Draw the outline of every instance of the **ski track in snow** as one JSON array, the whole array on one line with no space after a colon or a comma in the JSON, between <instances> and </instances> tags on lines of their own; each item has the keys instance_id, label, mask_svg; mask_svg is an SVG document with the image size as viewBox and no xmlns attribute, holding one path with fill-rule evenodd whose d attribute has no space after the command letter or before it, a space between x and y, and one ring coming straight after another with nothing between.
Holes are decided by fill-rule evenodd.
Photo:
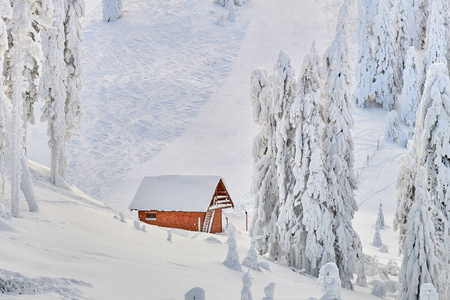
<instances>
[{"instance_id":1,"label":"ski track in snow","mask_svg":"<svg viewBox=\"0 0 450 300\"><path fill-rule=\"evenodd\" d=\"M69 148L70 162L67 174L70 181L88 193L101 198L101 192L109 188L156 154L168 143L181 135L202 107L221 84L231 68L233 58L245 34L246 20L221 26L215 24L220 15L227 12L224 8L211 2L196 0L139 1L133 0L125 4L122 18L112 23L104 23L101 18L101 6L91 5L91 11L84 22L84 44L86 59L84 66L84 81L82 94L84 113L79 138L75 138Z\"/></svg>"}]
</instances>

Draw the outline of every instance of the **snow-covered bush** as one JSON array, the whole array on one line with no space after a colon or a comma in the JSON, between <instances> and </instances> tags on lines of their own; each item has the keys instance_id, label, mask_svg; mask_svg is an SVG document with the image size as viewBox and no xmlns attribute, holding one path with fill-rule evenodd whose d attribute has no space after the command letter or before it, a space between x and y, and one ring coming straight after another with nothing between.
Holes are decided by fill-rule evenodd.
<instances>
[{"instance_id":1,"label":"snow-covered bush","mask_svg":"<svg viewBox=\"0 0 450 300\"><path fill-rule=\"evenodd\" d=\"M228 251L226 259L223 263L226 266L234 270L238 271L242 271L242 269L239 260L239 256L236 247L236 242L234 228L231 222L228 226L228 237L227 241L228 247Z\"/></svg>"},{"instance_id":2,"label":"snow-covered bush","mask_svg":"<svg viewBox=\"0 0 450 300\"><path fill-rule=\"evenodd\" d=\"M389 249L388 246L383 244L383 245L380 246L379 251L382 253L388 253Z\"/></svg>"},{"instance_id":3,"label":"snow-covered bush","mask_svg":"<svg viewBox=\"0 0 450 300\"><path fill-rule=\"evenodd\" d=\"M243 259L242 264L244 266L256 271L261 271L261 269L259 267L259 265L257 257L257 253L255 249L254 243L252 240L250 248L246 257Z\"/></svg>"},{"instance_id":4,"label":"snow-covered bush","mask_svg":"<svg viewBox=\"0 0 450 300\"><path fill-rule=\"evenodd\" d=\"M167 239L169 242L172 241L172 232L173 231L169 230L167 232Z\"/></svg>"},{"instance_id":5,"label":"snow-covered bush","mask_svg":"<svg viewBox=\"0 0 450 300\"><path fill-rule=\"evenodd\" d=\"M184 296L184 299L187 300L205 300L205 292L202 288L198 287L195 287L187 292Z\"/></svg>"},{"instance_id":6,"label":"snow-covered bush","mask_svg":"<svg viewBox=\"0 0 450 300\"><path fill-rule=\"evenodd\" d=\"M383 282L377 282L374 286L371 292L371 294L375 296L380 298L384 298L387 294L387 287L385 283Z\"/></svg>"},{"instance_id":7,"label":"snow-covered bush","mask_svg":"<svg viewBox=\"0 0 450 300\"><path fill-rule=\"evenodd\" d=\"M124 217L123 213L119 213L120 221L121 222L126 223L125 217Z\"/></svg>"},{"instance_id":8,"label":"snow-covered bush","mask_svg":"<svg viewBox=\"0 0 450 300\"><path fill-rule=\"evenodd\" d=\"M393 276L398 276L400 268L399 268L397 263L392 259L391 258L388 262L387 266L388 270L388 273Z\"/></svg>"},{"instance_id":9,"label":"snow-covered bush","mask_svg":"<svg viewBox=\"0 0 450 300\"><path fill-rule=\"evenodd\" d=\"M142 225L141 230L144 232L146 232L146 225Z\"/></svg>"},{"instance_id":10,"label":"snow-covered bush","mask_svg":"<svg viewBox=\"0 0 450 300\"><path fill-rule=\"evenodd\" d=\"M103 15L103 20L106 22L111 22L115 21L119 19L122 13L122 0L103 0L103 11L102 9Z\"/></svg>"},{"instance_id":11,"label":"snow-covered bush","mask_svg":"<svg viewBox=\"0 0 450 300\"><path fill-rule=\"evenodd\" d=\"M364 263L365 257L362 257L360 261L358 262L357 267L357 273L356 284L359 286L363 287L367 287L367 277L366 275Z\"/></svg>"},{"instance_id":12,"label":"snow-covered bush","mask_svg":"<svg viewBox=\"0 0 450 300\"><path fill-rule=\"evenodd\" d=\"M276 283L272 282L264 288L264 293L265 297L261 300L274 300L274 292Z\"/></svg>"},{"instance_id":13,"label":"snow-covered bush","mask_svg":"<svg viewBox=\"0 0 450 300\"><path fill-rule=\"evenodd\" d=\"M138 221L134 221L134 223L133 224L136 230L142 230L141 227L140 222Z\"/></svg>"},{"instance_id":14,"label":"snow-covered bush","mask_svg":"<svg viewBox=\"0 0 450 300\"><path fill-rule=\"evenodd\" d=\"M329 262L321 267L319 274L318 282L321 288L321 291L325 293L319 300L342 300L341 293L341 281L339 278L339 272L338 268L335 263Z\"/></svg>"},{"instance_id":15,"label":"snow-covered bush","mask_svg":"<svg viewBox=\"0 0 450 300\"><path fill-rule=\"evenodd\" d=\"M435 288L432 283L424 283L420 288L420 295L419 300L438 300L439 298Z\"/></svg>"},{"instance_id":16,"label":"snow-covered bush","mask_svg":"<svg viewBox=\"0 0 450 300\"><path fill-rule=\"evenodd\" d=\"M250 272L249 270L248 272L244 274L242 278L243 284L243 288L241 291L241 300L253 300L253 299L250 288L252 284Z\"/></svg>"}]
</instances>

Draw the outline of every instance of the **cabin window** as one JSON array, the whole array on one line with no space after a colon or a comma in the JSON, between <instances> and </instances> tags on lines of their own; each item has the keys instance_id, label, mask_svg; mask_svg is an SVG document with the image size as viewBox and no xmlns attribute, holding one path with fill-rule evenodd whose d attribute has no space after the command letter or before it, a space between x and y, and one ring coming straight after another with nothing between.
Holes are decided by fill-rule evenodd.
<instances>
[{"instance_id":1,"label":"cabin window","mask_svg":"<svg viewBox=\"0 0 450 300\"><path fill-rule=\"evenodd\" d=\"M146 213L146 220L156 220L156 213Z\"/></svg>"}]
</instances>

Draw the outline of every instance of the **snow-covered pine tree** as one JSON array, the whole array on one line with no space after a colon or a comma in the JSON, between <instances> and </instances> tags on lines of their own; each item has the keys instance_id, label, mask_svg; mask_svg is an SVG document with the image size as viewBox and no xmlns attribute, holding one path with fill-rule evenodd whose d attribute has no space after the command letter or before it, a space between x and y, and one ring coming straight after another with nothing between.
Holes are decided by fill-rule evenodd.
<instances>
[{"instance_id":1,"label":"snow-covered pine tree","mask_svg":"<svg viewBox=\"0 0 450 300\"><path fill-rule=\"evenodd\" d=\"M430 198L428 191L426 170L420 169L416 184L415 203L411 208L407 224L406 239L403 251L403 261L399 275L399 281L401 285L400 300L418 299L420 292L420 287L425 283L431 283L440 288L439 274L440 270L438 264L439 258L435 256L436 251L435 246L436 243L434 225L431 217L432 211L431 205L428 201Z\"/></svg>"},{"instance_id":2,"label":"snow-covered pine tree","mask_svg":"<svg viewBox=\"0 0 450 300\"><path fill-rule=\"evenodd\" d=\"M248 267L249 269L257 271L261 271L261 270L258 265L257 253L256 252L255 248L255 244L252 240L251 245L246 257L244 258L242 262L242 266Z\"/></svg>"},{"instance_id":3,"label":"snow-covered pine tree","mask_svg":"<svg viewBox=\"0 0 450 300\"><path fill-rule=\"evenodd\" d=\"M5 157L7 149L7 141L9 144L9 137L8 139L10 133L8 129L10 125L11 111L10 113L11 107L10 101L6 95L6 88L4 85L4 81L5 77L2 72L0 75L0 171L1 189L1 193L3 193L5 189L5 174L4 165ZM3 66L4 62L5 53L8 48L8 35L6 25L3 19L8 19L12 18L12 9L8 0L2 0L0 7L0 65Z\"/></svg>"},{"instance_id":4,"label":"snow-covered pine tree","mask_svg":"<svg viewBox=\"0 0 450 300\"><path fill-rule=\"evenodd\" d=\"M391 22L392 18L389 6L388 0L380 0L378 14L375 18L374 25L374 31L376 39L375 60L376 68L375 77L375 81L373 85L374 91L375 101L381 104L385 110L391 110L395 108L397 100L397 87L395 86L394 73L394 69L396 65L395 61L394 42L393 34L391 28Z\"/></svg>"},{"instance_id":5,"label":"snow-covered pine tree","mask_svg":"<svg viewBox=\"0 0 450 300\"><path fill-rule=\"evenodd\" d=\"M429 0L416 0L412 1L408 1L408 9L407 13L408 17L408 25L410 29L410 35L412 39L413 45L418 49L423 49L425 45L427 27L429 11L428 10L429 4Z\"/></svg>"},{"instance_id":6,"label":"snow-covered pine tree","mask_svg":"<svg viewBox=\"0 0 450 300\"><path fill-rule=\"evenodd\" d=\"M369 102L372 96L372 84L374 80L375 71L375 67L371 44L370 45L369 36L368 25L366 20L367 16L366 12L367 8L367 0L357 0L358 10L357 26L358 34L358 59L356 64L355 73L356 84L354 94L356 104L360 107L369 107Z\"/></svg>"},{"instance_id":7,"label":"snow-covered pine tree","mask_svg":"<svg viewBox=\"0 0 450 300\"><path fill-rule=\"evenodd\" d=\"M411 39L409 35L409 31L408 27L406 9L406 0L397 0L394 6L391 11L392 15L392 27L394 30L394 48L396 67L394 70L394 76L395 84L400 91L403 84L403 72L405 68L406 56L407 51L411 45Z\"/></svg>"},{"instance_id":8,"label":"snow-covered pine tree","mask_svg":"<svg viewBox=\"0 0 450 300\"><path fill-rule=\"evenodd\" d=\"M379 222L377 220L375 227L375 232L372 244L375 247L381 247L382 245L381 233L380 232L381 226Z\"/></svg>"},{"instance_id":9,"label":"snow-covered pine tree","mask_svg":"<svg viewBox=\"0 0 450 300\"><path fill-rule=\"evenodd\" d=\"M378 13L378 8L380 1L381 0L363 0L365 6L367 25L370 33L373 34L374 30L374 19L375 17Z\"/></svg>"},{"instance_id":10,"label":"snow-covered pine tree","mask_svg":"<svg viewBox=\"0 0 450 300\"><path fill-rule=\"evenodd\" d=\"M64 22L65 38L65 46L64 55L68 74L67 81L67 96L65 106L66 136L65 138L67 145L75 134L74 130L78 129L82 113L82 109L81 100L79 96L79 92L81 89L82 61L81 61L83 53L82 46L82 39L80 18L84 17L85 4L85 0L67 0L65 9L66 11L66 18ZM65 159L60 159L58 169L63 178L65 177L65 172L67 163Z\"/></svg>"},{"instance_id":11,"label":"snow-covered pine tree","mask_svg":"<svg viewBox=\"0 0 450 300\"><path fill-rule=\"evenodd\" d=\"M302 66L302 73L299 78L299 87L297 96L291 110L291 123L295 129L294 152L294 171L295 183L291 199L283 213L280 211L280 224L286 226L279 231L286 232L286 236L291 238L285 240L287 244L291 243L290 263L306 270L307 274L318 277L319 269L327 262L336 260L333 247L334 235L330 229L333 222L332 217L325 205L326 197L326 180L324 172L324 155L322 145L322 139L324 127L322 116L321 100L322 96L321 83L319 77L320 56L317 55L313 44L311 52L305 56Z\"/></svg>"},{"instance_id":12,"label":"snow-covered pine tree","mask_svg":"<svg viewBox=\"0 0 450 300\"><path fill-rule=\"evenodd\" d=\"M102 0L103 7L102 11L103 15L103 20L106 22L113 22L119 19L122 13L122 0Z\"/></svg>"},{"instance_id":13,"label":"snow-covered pine tree","mask_svg":"<svg viewBox=\"0 0 450 300\"><path fill-rule=\"evenodd\" d=\"M448 272L446 266L449 262L449 247L450 243L449 230L449 214L450 192L450 181L448 177L449 168L447 156L449 152L450 133L450 85L447 67L444 63L432 64L427 73L427 78L417 118L414 137L407 155L401 158L401 163L397 183L403 182L398 187L399 193L395 223L396 228L400 229L400 241L401 251L405 246L405 241L407 237L408 220L411 208L416 203L417 186L416 182L419 166L423 166L427 183L428 197L434 201L430 205L433 209L433 219L436 242L436 254L442 278L441 282L448 282ZM441 294L445 294L449 287L443 284L439 290Z\"/></svg>"},{"instance_id":14,"label":"snow-covered pine tree","mask_svg":"<svg viewBox=\"0 0 450 300\"><path fill-rule=\"evenodd\" d=\"M269 225L277 220L271 222L272 216L278 217L278 211L274 212L278 202L278 190L277 173L275 163L276 150L274 137L275 131L275 122L273 110L271 109L272 101L271 85L266 72L264 69L257 69L252 72L251 81L251 98L254 110L254 121L259 124L259 132L253 143L253 153L254 167L252 183L252 194L254 198L254 214L250 228L250 236L255 237L259 237L258 250L261 254L267 253L269 248L269 238L272 234Z\"/></svg>"},{"instance_id":15,"label":"snow-covered pine tree","mask_svg":"<svg viewBox=\"0 0 450 300\"><path fill-rule=\"evenodd\" d=\"M51 154L51 180L53 184L60 185L64 177L64 170L59 170L61 165L60 161L65 161L66 126L65 119L65 106L67 95L67 73L66 64L64 58L65 39L64 26L64 21L66 17L65 4L63 0L53 0L53 5L55 12L52 25L41 30L42 49L44 53L44 59L43 70L40 83L40 94L44 101L44 105L41 109L43 113L41 117L42 122L47 121L48 127L47 131L49 139L49 146Z\"/></svg>"},{"instance_id":16,"label":"snow-covered pine tree","mask_svg":"<svg viewBox=\"0 0 450 300\"><path fill-rule=\"evenodd\" d=\"M380 202L378 213L377 223L381 224L380 225L380 229L383 229L385 225L385 223L383 211L383 207L381 203Z\"/></svg>"},{"instance_id":17,"label":"snow-covered pine tree","mask_svg":"<svg viewBox=\"0 0 450 300\"><path fill-rule=\"evenodd\" d=\"M13 217L20 217L20 197L19 195L21 187L28 204L30 211L37 212L39 209L35 198L25 150L26 146L25 144L27 115L32 112L31 108L34 101L32 97L32 91L35 90L33 76L38 76L29 71L35 69L33 64L40 56L40 51L38 43L38 34L35 22L40 19L34 14L42 12L43 17L48 14L48 6L37 7L37 3L26 0L14 1L12 8L13 9L12 18L8 21L9 35L9 43L10 47L6 54L7 61L5 67L9 70L6 74L10 75L6 80L9 86L8 90L9 96L12 102L11 119L11 146L12 150L11 161L11 211ZM44 9L41 12L38 8Z\"/></svg>"},{"instance_id":18,"label":"snow-covered pine tree","mask_svg":"<svg viewBox=\"0 0 450 300\"><path fill-rule=\"evenodd\" d=\"M423 65L424 69L422 83L422 88L424 83L427 72L430 66L434 63L443 63L447 65L447 57L446 59L447 51L446 26L448 12L444 9L448 6L443 4L446 0L433 0L430 4L430 16L427 29L426 49L424 59Z\"/></svg>"},{"instance_id":19,"label":"snow-covered pine tree","mask_svg":"<svg viewBox=\"0 0 450 300\"><path fill-rule=\"evenodd\" d=\"M253 299L250 288L251 288L252 282L251 276L250 273L250 269L248 272L244 274L242 278L243 284L243 288L241 291L241 300L253 300Z\"/></svg>"},{"instance_id":20,"label":"snow-covered pine tree","mask_svg":"<svg viewBox=\"0 0 450 300\"><path fill-rule=\"evenodd\" d=\"M385 138L386 140L390 142L399 143L402 137L403 131L400 125L397 112L395 111L391 111L387 113L386 117Z\"/></svg>"},{"instance_id":21,"label":"snow-covered pine tree","mask_svg":"<svg viewBox=\"0 0 450 300\"><path fill-rule=\"evenodd\" d=\"M297 93L297 87L295 75L295 71L291 63L291 57L286 53L281 50L276 64L274 67L274 73L272 79L272 89L273 101L272 106L274 110L274 117L276 124L275 137L276 151L275 162L277 173L279 193L279 206L275 208L283 215L283 212L292 210L294 201L292 192L295 182L295 178L293 169L294 159L293 154L295 131L290 121L291 107ZM269 255L275 259L285 259L286 255L280 255L280 245L285 244L286 234L278 231L284 227L278 224L284 224L293 219L288 219L284 216L279 216L277 211L277 219L273 214L272 219L277 221L270 225L270 231L271 238L270 245L274 246L269 250Z\"/></svg>"},{"instance_id":22,"label":"snow-covered pine tree","mask_svg":"<svg viewBox=\"0 0 450 300\"><path fill-rule=\"evenodd\" d=\"M403 73L403 86L401 96L402 100L401 113L401 119L408 125L412 127L416 124L416 116L421 96L419 85L419 81L417 63L417 57L415 49L416 47L412 46L408 49L407 53L405 65L405 69Z\"/></svg>"},{"instance_id":23,"label":"snow-covered pine tree","mask_svg":"<svg viewBox=\"0 0 450 300\"><path fill-rule=\"evenodd\" d=\"M340 266L339 274L343 287L352 288L352 279L357 270L357 262L362 253L362 247L358 235L351 225L354 214L358 209L353 192L357 185L354 170L353 142L350 130L354 123L350 112L351 90L351 80L350 69L347 55L348 51L346 24L348 16L348 9L349 1L347 0L342 5L338 17L338 23L336 29L336 35L331 45L326 51L323 58L325 74L324 80L325 84L324 111L325 130L323 146L325 157L324 171L326 175L327 185L327 199L325 205L331 214L332 222L332 234L336 240L332 243L336 257L335 262Z\"/></svg>"},{"instance_id":24,"label":"snow-covered pine tree","mask_svg":"<svg viewBox=\"0 0 450 300\"><path fill-rule=\"evenodd\" d=\"M222 263L226 266L234 270L238 271L242 271L241 265L239 261L239 256L236 247L237 246L236 241L234 228L231 222L228 226L228 237L227 242L228 246L228 250L226 260Z\"/></svg>"}]
</instances>

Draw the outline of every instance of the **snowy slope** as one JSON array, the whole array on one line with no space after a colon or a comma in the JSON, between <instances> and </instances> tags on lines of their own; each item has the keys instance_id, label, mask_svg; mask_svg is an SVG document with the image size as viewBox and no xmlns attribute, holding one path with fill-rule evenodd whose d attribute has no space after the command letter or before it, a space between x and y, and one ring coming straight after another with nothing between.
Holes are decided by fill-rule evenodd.
<instances>
[{"instance_id":1,"label":"snowy slope","mask_svg":"<svg viewBox=\"0 0 450 300\"><path fill-rule=\"evenodd\" d=\"M167 174L201 174L223 176L238 209L229 214L239 231L244 229L243 210L251 210L250 186L252 171L251 148L257 130L253 122L249 91L249 76L254 67L264 67L271 71L280 50L289 52L297 70L313 39L320 54L325 50L333 36L335 16L341 0L285 0L281 6L275 1L264 0L252 1L237 10L237 22L217 25L216 20L227 11L208 0L146 1L132 0L124 1L124 16L116 23L106 24L101 21L101 0L88 1L87 16L84 21L86 56L83 98L86 112L80 138L71 145L71 179L84 190L98 196L110 206L125 213L143 176ZM2 228L12 227L13 231L0 231L0 269L19 272L28 277L72 278L93 285L75 284L70 295L78 298L76 288L83 297L94 299L128 299L144 296L153 299L180 299L187 290L195 286L205 287L208 299L239 299L242 274L224 268L221 264L226 255L226 245L205 242L206 235L179 231L169 244L164 229L149 228L147 233L135 230L130 219L125 225L112 217L116 212L76 190L59 190L48 184L47 171L37 166L34 174L42 214L23 213L23 219L8 221ZM395 182L399 156L406 150L384 141L384 120L386 112L377 106L366 109L354 108L355 128L353 132L359 187L355 196L361 210L356 213L354 225L363 242L364 253L377 256L382 264L391 259L401 263L397 253L398 238L391 228L396 199ZM313 281L276 264L270 263L272 271L254 275L253 295L256 300L262 298L262 288L272 281L276 282L276 299L305 299L322 295ZM386 254L371 245L378 206L382 202L388 227L380 233L389 250ZM46 163L46 137L31 140L30 157ZM238 248L242 260L250 241L244 233L238 235ZM363 294L344 292L344 299L372 299L367 289L362 289ZM56 281L54 291L60 291L64 282ZM46 135L44 126L37 130L41 137ZM46 294L28 298L52 299ZM8 193L0 198L7 207ZM52 292L54 300L61 298L61 293ZM224 244L227 237L216 236Z\"/></svg>"},{"instance_id":2,"label":"snowy slope","mask_svg":"<svg viewBox=\"0 0 450 300\"><path fill-rule=\"evenodd\" d=\"M206 291L207 299L240 299L243 273L229 269L222 264L227 252L226 235L212 236L208 234L175 230L171 241L167 241L167 233L165 229L147 225L147 232L136 230L131 220L127 219L127 223L123 223L113 217L116 213L106 205L91 198L75 188L59 189L50 184L48 169L32 163L32 171L37 195L41 208L41 213L30 213L22 206L22 218L6 221L13 228L9 231L0 226L0 277L25 278L30 282L39 282L38 291L26 291L24 295L0 294L0 299L115 299L135 299L143 297L156 300L169 299L182 299L184 294L193 287L200 286ZM263 295L263 288L271 282L276 282L276 300L319 298L321 293L315 279L305 277L286 268L260 257L258 260L268 262L271 271L252 272L253 284L252 291L255 299L261 299ZM237 233L238 251L241 259L246 255L250 241L245 234ZM345 299L376 299L360 292L342 291ZM0 199L7 206L8 191Z\"/></svg>"}]
</instances>

